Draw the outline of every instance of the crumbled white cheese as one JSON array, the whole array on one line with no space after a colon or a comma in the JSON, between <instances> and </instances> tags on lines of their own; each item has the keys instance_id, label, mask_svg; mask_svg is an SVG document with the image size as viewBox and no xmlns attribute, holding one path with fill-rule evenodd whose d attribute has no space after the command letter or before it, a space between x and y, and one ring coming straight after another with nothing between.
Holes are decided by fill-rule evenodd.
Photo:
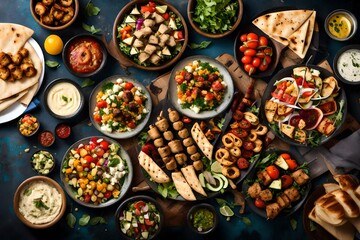
<instances>
[{"instance_id":1,"label":"crumbled white cheese","mask_svg":"<svg viewBox=\"0 0 360 240\"><path fill-rule=\"evenodd\" d=\"M120 84L121 83L123 82L123 79L121 78L119 78L115 81Z\"/></svg>"},{"instance_id":2,"label":"crumbled white cheese","mask_svg":"<svg viewBox=\"0 0 360 240\"><path fill-rule=\"evenodd\" d=\"M143 113L148 113L148 111L145 107L143 110Z\"/></svg>"},{"instance_id":3,"label":"crumbled white cheese","mask_svg":"<svg viewBox=\"0 0 360 240\"><path fill-rule=\"evenodd\" d=\"M197 106L193 105L189 108L196 113L199 113L200 112L200 108Z\"/></svg>"},{"instance_id":4,"label":"crumbled white cheese","mask_svg":"<svg viewBox=\"0 0 360 240\"><path fill-rule=\"evenodd\" d=\"M186 66L184 67L186 71L192 73L193 72L193 68L190 66Z\"/></svg>"},{"instance_id":5,"label":"crumbled white cheese","mask_svg":"<svg viewBox=\"0 0 360 240\"><path fill-rule=\"evenodd\" d=\"M109 114L109 109L108 108L104 108L103 111L105 114Z\"/></svg>"},{"instance_id":6,"label":"crumbled white cheese","mask_svg":"<svg viewBox=\"0 0 360 240\"><path fill-rule=\"evenodd\" d=\"M112 129L110 125L105 124L100 127L102 131L111 132L112 132Z\"/></svg>"},{"instance_id":7,"label":"crumbled white cheese","mask_svg":"<svg viewBox=\"0 0 360 240\"><path fill-rule=\"evenodd\" d=\"M114 83L113 90L114 92L118 92L120 89L119 85L115 84Z\"/></svg>"}]
</instances>

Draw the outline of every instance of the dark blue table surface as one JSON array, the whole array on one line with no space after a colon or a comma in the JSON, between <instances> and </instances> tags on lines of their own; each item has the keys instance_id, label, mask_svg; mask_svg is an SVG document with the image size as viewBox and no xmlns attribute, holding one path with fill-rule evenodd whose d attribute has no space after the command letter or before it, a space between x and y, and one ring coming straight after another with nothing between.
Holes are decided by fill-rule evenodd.
<instances>
[{"instance_id":1,"label":"dark blue table surface","mask_svg":"<svg viewBox=\"0 0 360 240\"><path fill-rule=\"evenodd\" d=\"M27 178L35 175L29 162L32 153L39 149L36 137L24 138L17 132L16 119L0 125L0 218L0 239L119 239L119 235L114 222L114 214L118 205L96 210L83 207L68 199L66 214L72 210L78 220L84 213L93 216L103 216L108 224L82 227L77 224L73 229L67 226L65 217L56 225L46 230L36 230L28 228L19 221L14 212L12 202L14 193L18 185ZM21 24L31 28L35 31L33 38L41 45L46 60L53 60L63 63L60 56L50 56L43 50L43 42L49 34L58 34L65 42L75 34L87 32L81 26L83 22L101 29L109 41L112 37L113 22L119 11L129 1L113 0L92 0L92 2L102 10L98 16L87 17L83 10L89 0L80 0L81 9L77 20L70 28L56 32L41 28L33 19L30 13L28 0L1 0L0 17L0 22L9 22ZM245 216L251 220L251 225L245 225L241 218L235 216L228 222L219 214L220 224L213 238L220 239L302 239L306 238L302 223L302 208L289 218L277 219L273 221L268 221L258 216L247 209ZM342 8L352 11L360 22L360 8L358 0L349 0L345 1L337 0L319 0L315 1L307 0L244 0L244 15L239 28L243 27L257 14L271 8L287 6L294 6L301 8L313 9L317 11L317 19L320 29L320 48L330 53L327 60L331 63L337 51L344 45L360 43L360 30L354 38L346 42L338 42L331 39L324 33L323 25L327 14L335 9ZM73 122L73 134L68 140L57 140L48 150L55 155L57 167L49 176L59 182L59 167L64 153L71 144L81 138L92 135L102 135L89 125L88 113L84 112L77 122ZM215 57L223 53L228 53L232 55L236 32L222 39L208 39L197 34L189 25L189 42L200 42L204 40L209 40L213 43L205 50L186 50L183 57L200 54ZM44 81L36 98L41 100L46 85L56 78L69 78L80 84L82 79L72 76L62 63L59 69L51 69L46 67ZM167 228L160 234L159 239L202 239L193 233L185 225L180 227ZM360 122L360 86L345 86L346 93L349 101L349 112ZM42 105L30 113L39 117L42 129L53 130L59 121L48 114ZM113 58L109 57L106 67L99 76L91 78L97 82L109 76L117 74L127 74ZM129 71L132 76L147 85L152 80L164 72L151 72L130 68ZM187 0L170 0L169 2L179 9L186 19ZM82 89L87 99L90 94L93 86ZM327 180L327 176L323 176L314 181L314 185ZM295 230L290 226L290 219L296 220L297 226ZM231 200L230 194L224 194L224 198ZM207 200L213 204L218 208L214 200ZM25 148L30 148L30 152L25 153Z\"/></svg>"}]
</instances>

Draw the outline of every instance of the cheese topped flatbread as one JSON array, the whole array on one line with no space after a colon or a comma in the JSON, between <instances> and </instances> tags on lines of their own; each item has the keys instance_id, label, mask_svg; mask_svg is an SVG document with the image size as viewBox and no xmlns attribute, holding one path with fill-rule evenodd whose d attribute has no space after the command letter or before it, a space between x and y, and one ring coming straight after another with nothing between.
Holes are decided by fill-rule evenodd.
<instances>
[{"instance_id":1,"label":"cheese topped flatbread","mask_svg":"<svg viewBox=\"0 0 360 240\"><path fill-rule=\"evenodd\" d=\"M191 130L191 133L192 137L197 144L200 149L203 153L208 159L212 159L213 149L213 145L210 143L201 129L199 124L196 122L193 126Z\"/></svg>"},{"instance_id":2,"label":"cheese topped flatbread","mask_svg":"<svg viewBox=\"0 0 360 240\"><path fill-rule=\"evenodd\" d=\"M160 168L152 158L143 152L141 151L138 157L139 163L142 168L148 173L154 182L159 183L167 183L171 181L171 180L167 174Z\"/></svg>"},{"instance_id":3,"label":"cheese topped flatbread","mask_svg":"<svg viewBox=\"0 0 360 240\"><path fill-rule=\"evenodd\" d=\"M172 174L171 175L176 189L181 196L186 200L191 201L195 201L196 199L196 198L190 186L187 182L182 173L180 172L172 172Z\"/></svg>"},{"instance_id":4,"label":"cheese topped flatbread","mask_svg":"<svg viewBox=\"0 0 360 240\"><path fill-rule=\"evenodd\" d=\"M193 165L188 165L188 166L181 168L181 172L182 172L186 180L192 189L204 196L208 196L207 195L202 186L195 172Z\"/></svg>"}]
</instances>

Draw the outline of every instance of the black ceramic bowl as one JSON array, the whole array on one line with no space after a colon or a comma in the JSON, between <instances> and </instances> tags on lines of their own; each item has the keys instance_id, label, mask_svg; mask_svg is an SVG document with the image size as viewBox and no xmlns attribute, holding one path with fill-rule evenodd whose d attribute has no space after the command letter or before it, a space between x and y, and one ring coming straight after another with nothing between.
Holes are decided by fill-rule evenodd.
<instances>
[{"instance_id":1,"label":"black ceramic bowl","mask_svg":"<svg viewBox=\"0 0 360 240\"><path fill-rule=\"evenodd\" d=\"M342 62L345 60L343 60L345 55L343 54L348 54L352 51L356 51L357 53L357 59L360 59L360 44L355 44L357 45L348 45L340 49L336 54L333 61L333 68L336 75L338 79L340 79L343 83L347 84L358 85L360 84L360 80L356 81L354 81L355 77L353 77L353 81L349 80L349 78L345 76L342 72L341 68L348 68L348 70L352 69L353 70L357 70L358 73L356 75L357 79L360 79L360 72L358 67L356 67L356 64L360 64L360 60L354 60L354 64L351 62Z\"/></svg>"},{"instance_id":2,"label":"black ceramic bowl","mask_svg":"<svg viewBox=\"0 0 360 240\"><path fill-rule=\"evenodd\" d=\"M60 119L70 119L74 117L80 113L83 109L85 100L80 86L76 83L69 79L60 78L53 81L45 87L43 102L46 110L54 117ZM57 108L51 106L51 102L55 102L57 104ZM59 91L54 91L56 87ZM66 84L61 86L60 84Z\"/></svg>"},{"instance_id":3,"label":"black ceramic bowl","mask_svg":"<svg viewBox=\"0 0 360 240\"><path fill-rule=\"evenodd\" d=\"M80 34L73 37L67 41L63 49L62 54L62 58L65 65L69 72L78 77L89 77L94 75L100 72L103 68L107 60L107 51L102 41L92 35L88 34ZM71 57L72 61L76 61L76 70L70 63L70 55Z\"/></svg>"},{"instance_id":4,"label":"black ceramic bowl","mask_svg":"<svg viewBox=\"0 0 360 240\"><path fill-rule=\"evenodd\" d=\"M195 205L188 211L187 217L187 221L190 228L195 232L203 235L208 234L214 231L216 228L218 224L218 219L215 208L211 205L206 203L203 203ZM194 215L195 215L197 211L201 210L202 209L209 210L213 215L213 226L209 229L205 230L201 230L195 227L194 226Z\"/></svg>"},{"instance_id":5,"label":"black ceramic bowl","mask_svg":"<svg viewBox=\"0 0 360 240\"><path fill-rule=\"evenodd\" d=\"M131 240L136 238L132 237L134 238L128 236L124 233L122 232L120 224L120 215L121 217L123 211L128 208L129 205L137 201L152 202L150 203L154 204L160 216L160 220L157 231L153 234L149 236L148 235L148 239L156 239L156 238L162 229L164 222L164 216L163 211L159 203L154 199L148 196L144 195L138 195L129 198L122 202L116 211L115 216L115 222L116 226L119 230L121 237L119 238L124 239L126 239Z\"/></svg>"}]
</instances>

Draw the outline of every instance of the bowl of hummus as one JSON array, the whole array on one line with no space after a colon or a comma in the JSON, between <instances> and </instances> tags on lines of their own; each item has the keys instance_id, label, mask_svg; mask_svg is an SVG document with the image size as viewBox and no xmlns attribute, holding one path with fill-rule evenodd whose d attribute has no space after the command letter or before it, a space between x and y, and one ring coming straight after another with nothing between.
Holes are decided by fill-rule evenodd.
<instances>
[{"instance_id":1,"label":"bowl of hummus","mask_svg":"<svg viewBox=\"0 0 360 240\"><path fill-rule=\"evenodd\" d=\"M14 195L13 205L16 215L23 223L29 227L39 229L47 228L52 226L58 222L64 214L66 209L66 197L64 191L58 183L48 177L42 176L35 176L27 179L20 184Z\"/></svg>"},{"instance_id":2,"label":"bowl of hummus","mask_svg":"<svg viewBox=\"0 0 360 240\"><path fill-rule=\"evenodd\" d=\"M44 94L44 104L47 111L54 117L60 119L69 119L75 116L80 113L84 106L84 97L81 91L80 86L71 80L67 79L61 79L57 79L51 82L46 88Z\"/></svg>"}]
</instances>

